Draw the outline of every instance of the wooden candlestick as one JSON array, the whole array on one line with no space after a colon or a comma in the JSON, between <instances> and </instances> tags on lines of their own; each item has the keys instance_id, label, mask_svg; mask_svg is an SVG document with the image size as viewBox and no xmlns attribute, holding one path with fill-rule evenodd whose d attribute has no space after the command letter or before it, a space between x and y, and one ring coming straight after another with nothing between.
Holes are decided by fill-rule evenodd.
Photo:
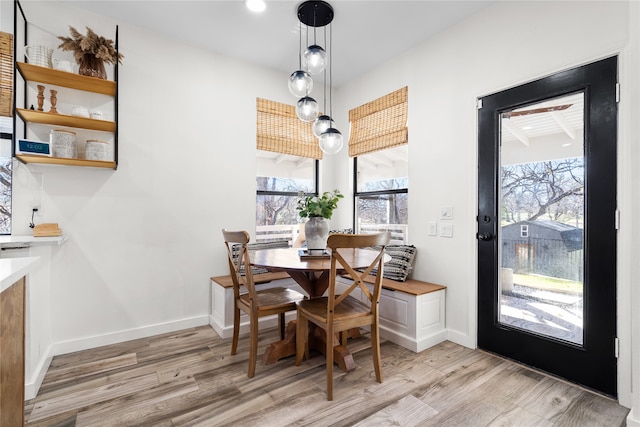
<instances>
[{"instance_id":1,"label":"wooden candlestick","mask_svg":"<svg viewBox=\"0 0 640 427\"><path fill-rule=\"evenodd\" d=\"M37 100L38 106L37 110L39 111L43 111L44 95L45 86L41 85L37 85L38 91Z\"/></svg>"},{"instance_id":2,"label":"wooden candlestick","mask_svg":"<svg viewBox=\"0 0 640 427\"><path fill-rule=\"evenodd\" d=\"M51 95L50 99L51 105L50 113L57 113L56 107L57 101L57 90L50 90Z\"/></svg>"}]
</instances>

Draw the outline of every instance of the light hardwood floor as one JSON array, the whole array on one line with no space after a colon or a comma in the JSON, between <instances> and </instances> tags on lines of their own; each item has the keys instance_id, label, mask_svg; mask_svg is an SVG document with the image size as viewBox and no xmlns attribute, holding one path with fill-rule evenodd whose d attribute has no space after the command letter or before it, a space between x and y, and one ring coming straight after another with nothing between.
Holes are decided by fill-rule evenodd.
<instances>
[{"instance_id":1,"label":"light hardwood floor","mask_svg":"<svg viewBox=\"0 0 640 427\"><path fill-rule=\"evenodd\" d=\"M446 342L417 354L387 341L382 342L383 384L375 382L368 337L364 335L348 342L358 368L347 374L336 368L334 372L334 402L327 402L325 395L325 369L322 356L317 355L296 368L293 357L265 366L259 360L254 379L246 377L248 337L241 337L237 356L230 356L230 340L223 340L208 326L182 331L55 357L36 398L25 403L26 426L118 426L133 425L166 426L200 425L205 426L277 426L300 425L327 426L377 426L384 425L415 426L623 426L628 410L612 400L487 353ZM278 340L274 329L260 334L260 353L270 341Z\"/></svg>"}]
</instances>

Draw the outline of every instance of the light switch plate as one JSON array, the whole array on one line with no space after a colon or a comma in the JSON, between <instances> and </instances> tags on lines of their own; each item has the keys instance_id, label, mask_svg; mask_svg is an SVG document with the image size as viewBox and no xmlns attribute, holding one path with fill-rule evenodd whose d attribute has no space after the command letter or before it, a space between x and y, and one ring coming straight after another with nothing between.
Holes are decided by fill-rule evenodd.
<instances>
[{"instance_id":1,"label":"light switch plate","mask_svg":"<svg viewBox=\"0 0 640 427\"><path fill-rule=\"evenodd\" d=\"M440 223L438 228L439 228L441 237L453 237L453 226L452 224L447 222L448 223Z\"/></svg>"},{"instance_id":2,"label":"light switch plate","mask_svg":"<svg viewBox=\"0 0 640 427\"><path fill-rule=\"evenodd\" d=\"M437 236L437 222L433 221L428 223L428 235L431 236Z\"/></svg>"},{"instance_id":3,"label":"light switch plate","mask_svg":"<svg viewBox=\"0 0 640 427\"><path fill-rule=\"evenodd\" d=\"M445 220L452 220L453 218L453 208L449 206L445 206L440 208L440 219Z\"/></svg>"}]
</instances>

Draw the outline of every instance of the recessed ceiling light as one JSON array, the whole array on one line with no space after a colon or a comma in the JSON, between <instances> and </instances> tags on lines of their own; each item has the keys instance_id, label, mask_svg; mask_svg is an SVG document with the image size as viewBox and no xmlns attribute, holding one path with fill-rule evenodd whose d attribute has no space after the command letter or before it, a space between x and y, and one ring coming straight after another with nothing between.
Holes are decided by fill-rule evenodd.
<instances>
[{"instance_id":1,"label":"recessed ceiling light","mask_svg":"<svg viewBox=\"0 0 640 427\"><path fill-rule=\"evenodd\" d=\"M258 12L263 12L266 8L266 2L263 0L245 0L244 2L247 9L253 12L260 13Z\"/></svg>"},{"instance_id":2,"label":"recessed ceiling light","mask_svg":"<svg viewBox=\"0 0 640 427\"><path fill-rule=\"evenodd\" d=\"M532 128L532 126L526 126L522 127L522 130L531 130Z\"/></svg>"}]
</instances>

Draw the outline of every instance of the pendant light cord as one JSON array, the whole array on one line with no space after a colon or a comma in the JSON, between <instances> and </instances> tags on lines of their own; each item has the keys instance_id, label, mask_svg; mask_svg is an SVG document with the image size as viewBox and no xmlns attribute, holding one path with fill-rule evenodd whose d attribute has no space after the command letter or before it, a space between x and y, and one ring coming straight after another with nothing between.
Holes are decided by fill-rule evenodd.
<instances>
[{"instance_id":1,"label":"pendant light cord","mask_svg":"<svg viewBox=\"0 0 640 427\"><path fill-rule=\"evenodd\" d=\"M301 35L302 29L302 23L303 22L299 21L299 56L298 54L299 65L298 69L301 70L302 70L302 33Z\"/></svg>"},{"instance_id":2,"label":"pendant light cord","mask_svg":"<svg viewBox=\"0 0 640 427\"><path fill-rule=\"evenodd\" d=\"M325 67L323 71L323 110L322 114L325 115L327 114L326 104L327 104L327 72L327 68ZM326 31L327 33L326 27L325 25L324 30L324 46L327 46ZM331 51L329 51L329 59L331 63Z\"/></svg>"},{"instance_id":3,"label":"pendant light cord","mask_svg":"<svg viewBox=\"0 0 640 427\"><path fill-rule=\"evenodd\" d=\"M318 4L316 2L314 5L314 15L313 19L314 33L314 45L316 45L316 33L317 25L316 21Z\"/></svg>"},{"instance_id":4,"label":"pendant light cord","mask_svg":"<svg viewBox=\"0 0 640 427\"><path fill-rule=\"evenodd\" d=\"M329 96L330 114L331 120L335 122L333 118L332 105L332 98L333 100L332 91L332 37L333 32L332 29L332 24L329 24L329 80Z\"/></svg>"}]
</instances>

